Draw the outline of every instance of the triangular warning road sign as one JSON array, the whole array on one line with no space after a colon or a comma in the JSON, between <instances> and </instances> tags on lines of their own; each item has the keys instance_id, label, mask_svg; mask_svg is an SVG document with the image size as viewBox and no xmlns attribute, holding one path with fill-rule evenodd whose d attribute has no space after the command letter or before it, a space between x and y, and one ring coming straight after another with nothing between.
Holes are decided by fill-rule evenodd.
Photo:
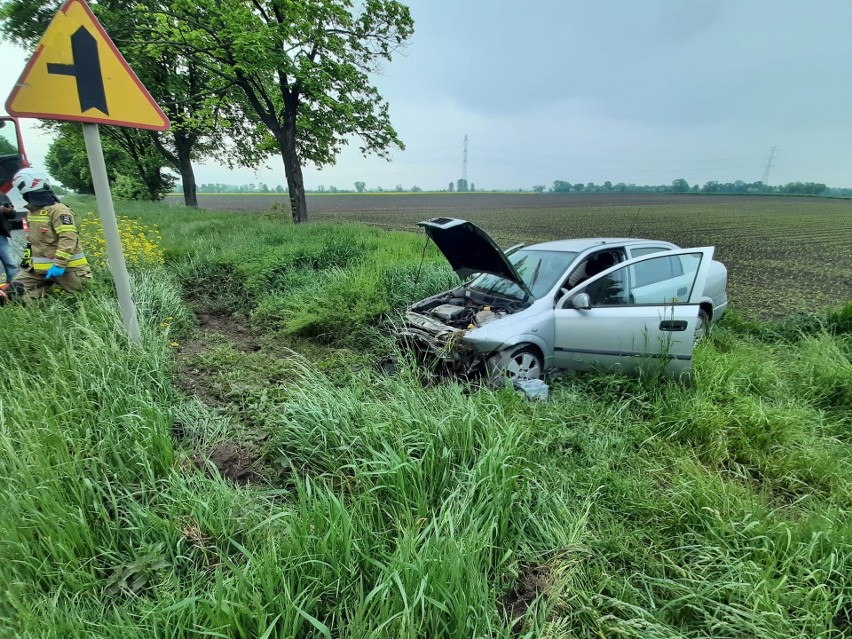
<instances>
[{"instance_id":1,"label":"triangular warning road sign","mask_svg":"<svg viewBox=\"0 0 852 639\"><path fill-rule=\"evenodd\" d=\"M113 43L84 0L67 0L48 27L6 103L6 111L13 116L76 121L167 131L170 127L169 120L142 84Z\"/></svg>"}]
</instances>

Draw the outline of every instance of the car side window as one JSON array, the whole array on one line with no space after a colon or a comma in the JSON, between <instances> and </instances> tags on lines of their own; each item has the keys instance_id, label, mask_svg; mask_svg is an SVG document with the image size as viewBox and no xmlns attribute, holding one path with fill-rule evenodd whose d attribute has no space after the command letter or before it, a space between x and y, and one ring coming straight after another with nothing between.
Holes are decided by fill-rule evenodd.
<instances>
[{"instance_id":1,"label":"car side window","mask_svg":"<svg viewBox=\"0 0 852 639\"><path fill-rule=\"evenodd\" d=\"M666 251L673 250L669 247L665 247L659 246L657 247L650 247L630 248L631 257L634 258L640 257L651 254Z\"/></svg>"},{"instance_id":2,"label":"car side window","mask_svg":"<svg viewBox=\"0 0 852 639\"><path fill-rule=\"evenodd\" d=\"M640 263L635 266L635 276L636 286L642 287L676 277L683 274L683 268L680 260L678 256L650 260Z\"/></svg>"},{"instance_id":3,"label":"car side window","mask_svg":"<svg viewBox=\"0 0 852 639\"><path fill-rule=\"evenodd\" d=\"M625 257L623 250L612 249L597 252L584 259L580 263L572 272L563 286L569 290L581 284L595 275L623 261Z\"/></svg>"},{"instance_id":4,"label":"car side window","mask_svg":"<svg viewBox=\"0 0 852 639\"><path fill-rule=\"evenodd\" d=\"M616 306L636 304L670 304L687 303L690 298L701 260L701 253L678 256L661 255L617 269L607 276L592 282L584 289L590 298L592 306Z\"/></svg>"}]
</instances>

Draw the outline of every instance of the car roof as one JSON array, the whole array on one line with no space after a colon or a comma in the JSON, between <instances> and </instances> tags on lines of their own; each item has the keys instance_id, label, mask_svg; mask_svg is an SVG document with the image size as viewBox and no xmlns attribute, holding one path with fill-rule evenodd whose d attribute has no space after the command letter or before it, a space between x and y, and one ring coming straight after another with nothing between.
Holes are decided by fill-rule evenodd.
<instances>
[{"instance_id":1,"label":"car roof","mask_svg":"<svg viewBox=\"0 0 852 639\"><path fill-rule=\"evenodd\" d=\"M528 250L539 250L573 252L578 253L597 246L606 245L613 245L618 247L633 244L651 242L658 242L665 245L671 245L671 243L658 240L651 240L636 238L576 238L545 242L522 247Z\"/></svg>"}]
</instances>

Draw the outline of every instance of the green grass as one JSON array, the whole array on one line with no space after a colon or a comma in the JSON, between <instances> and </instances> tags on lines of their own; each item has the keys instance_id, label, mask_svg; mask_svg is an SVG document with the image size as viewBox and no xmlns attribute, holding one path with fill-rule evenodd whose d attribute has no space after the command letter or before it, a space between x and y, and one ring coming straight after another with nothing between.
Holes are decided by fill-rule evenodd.
<instances>
[{"instance_id":1,"label":"green grass","mask_svg":"<svg viewBox=\"0 0 852 639\"><path fill-rule=\"evenodd\" d=\"M432 251L415 289L422 237L326 223L296 228L271 218L192 212L151 205L122 206L123 212L160 225L169 262L164 270L133 274L143 345L128 345L105 273L86 293L0 309L0 377L14 390L0 396L0 637L645 637L840 638L852 633L852 439L852 340L849 305L832 313L768 325L731 317L697 351L694 385L596 376L563 378L552 385L550 402L529 403L513 392L448 381L428 384L402 353L394 376L380 373L374 361L391 350L380 323L408 301L453 281ZM251 484L238 484L217 472L215 451L237 446L258 472ZM219 317L236 312L241 332L195 327L190 308ZM177 389L197 384L201 401Z\"/></svg>"}]
</instances>

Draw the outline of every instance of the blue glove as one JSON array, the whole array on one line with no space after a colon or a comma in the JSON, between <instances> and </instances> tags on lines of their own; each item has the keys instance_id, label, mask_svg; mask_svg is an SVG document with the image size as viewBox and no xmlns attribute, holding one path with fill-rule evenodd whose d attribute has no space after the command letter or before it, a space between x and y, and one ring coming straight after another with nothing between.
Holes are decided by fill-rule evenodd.
<instances>
[{"instance_id":1,"label":"blue glove","mask_svg":"<svg viewBox=\"0 0 852 639\"><path fill-rule=\"evenodd\" d=\"M52 264L46 274L45 278L48 280L55 278L61 277L65 272L65 268Z\"/></svg>"}]
</instances>

